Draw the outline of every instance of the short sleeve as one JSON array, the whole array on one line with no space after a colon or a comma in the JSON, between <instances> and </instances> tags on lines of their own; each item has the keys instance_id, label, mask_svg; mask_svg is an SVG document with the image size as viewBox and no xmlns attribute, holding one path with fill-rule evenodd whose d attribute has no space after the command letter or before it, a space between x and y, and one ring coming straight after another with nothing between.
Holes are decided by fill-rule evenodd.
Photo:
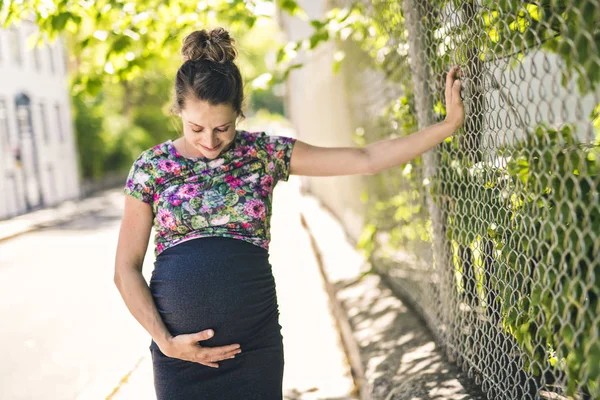
<instances>
[{"instance_id":1,"label":"short sleeve","mask_svg":"<svg viewBox=\"0 0 600 400\"><path fill-rule=\"evenodd\" d=\"M275 135L269 135L262 131L260 136L268 157L269 157L269 163L268 168L272 173L276 182L280 180L287 181L289 177L290 169L290 163L293 149L296 139L292 137Z\"/></svg>"},{"instance_id":2,"label":"short sleeve","mask_svg":"<svg viewBox=\"0 0 600 400\"><path fill-rule=\"evenodd\" d=\"M130 169L124 189L123 188L124 193L132 196L146 203L151 204L153 203L154 189L155 189L154 182L153 168L147 151L141 153L139 157L134 162Z\"/></svg>"}]
</instances>

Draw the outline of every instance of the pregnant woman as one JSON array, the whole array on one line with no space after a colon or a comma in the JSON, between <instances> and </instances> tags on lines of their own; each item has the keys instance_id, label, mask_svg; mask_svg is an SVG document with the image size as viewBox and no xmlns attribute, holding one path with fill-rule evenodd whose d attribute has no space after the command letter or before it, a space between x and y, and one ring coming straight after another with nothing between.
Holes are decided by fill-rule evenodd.
<instances>
[{"instance_id":1,"label":"pregnant woman","mask_svg":"<svg viewBox=\"0 0 600 400\"><path fill-rule=\"evenodd\" d=\"M243 117L243 80L234 60L237 54L228 32L221 28L193 32L184 39L182 51L184 61L176 75L172 112L183 119L183 135L175 140L168 140L142 152L132 165L125 187L125 204L116 253L114 281L130 312L152 337L149 348L152 358L155 389L158 400L282 400L282 383L284 367L283 344L275 284L269 259L270 227L273 189L279 180L287 181L290 174L317 176L372 174L407 162L451 136L463 124L464 114L460 93L459 68L450 69L446 83L447 119L410 136L382 141L360 148L345 147L327 148L313 146L294 138L236 129L237 120ZM155 227L154 246L155 263L149 286L141 271L152 227Z\"/></svg>"}]
</instances>

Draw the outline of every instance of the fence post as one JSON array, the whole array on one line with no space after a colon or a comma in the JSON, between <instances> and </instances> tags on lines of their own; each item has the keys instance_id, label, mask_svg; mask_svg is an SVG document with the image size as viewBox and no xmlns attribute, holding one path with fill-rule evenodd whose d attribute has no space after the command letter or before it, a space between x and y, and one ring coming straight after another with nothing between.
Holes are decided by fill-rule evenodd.
<instances>
[{"instance_id":1,"label":"fence post","mask_svg":"<svg viewBox=\"0 0 600 400\"><path fill-rule=\"evenodd\" d=\"M446 235L444 210L433 201L430 190L426 191L428 210L432 221L433 235L433 248L435 272L438 276L431 285L437 296L436 320L432 330L438 338L438 342L445 346L448 342L448 337L454 329L450 316L453 305L449 302L443 302L439 299L455 300L452 294L455 289L450 245L446 239ZM426 36L421 19L419 0L403 0L403 12L405 19L410 51L409 61L417 114L418 128L422 129L436 122L433 110L433 97L429 82L431 82L428 53L424 41ZM435 148L423 154L424 175L424 182L431 182L438 165L438 149ZM445 349L449 358L454 362L454 354Z\"/></svg>"}]
</instances>

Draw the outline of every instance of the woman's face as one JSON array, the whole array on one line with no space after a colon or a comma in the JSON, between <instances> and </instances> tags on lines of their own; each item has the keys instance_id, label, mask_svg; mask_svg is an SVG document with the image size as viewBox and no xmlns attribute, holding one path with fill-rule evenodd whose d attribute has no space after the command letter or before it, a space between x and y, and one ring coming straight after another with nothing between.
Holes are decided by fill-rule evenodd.
<instances>
[{"instance_id":1,"label":"woman's face","mask_svg":"<svg viewBox=\"0 0 600 400\"><path fill-rule=\"evenodd\" d=\"M212 159L217 158L224 149L228 148L235 138L237 114L229 104L222 104L214 106L205 101L187 99L185 107L180 114L183 123L184 139L188 145L186 147L188 152L194 152L189 157L204 157Z\"/></svg>"}]
</instances>

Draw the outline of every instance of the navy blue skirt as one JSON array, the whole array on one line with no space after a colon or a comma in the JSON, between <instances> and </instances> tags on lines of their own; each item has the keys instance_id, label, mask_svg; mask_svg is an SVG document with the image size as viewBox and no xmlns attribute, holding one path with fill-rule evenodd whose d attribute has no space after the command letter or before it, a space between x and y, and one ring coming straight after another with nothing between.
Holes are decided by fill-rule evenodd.
<instances>
[{"instance_id":1,"label":"navy blue skirt","mask_svg":"<svg viewBox=\"0 0 600 400\"><path fill-rule=\"evenodd\" d=\"M282 337L275 283L267 250L243 240L224 237L206 237L188 240L167 249L157 256L149 287L157 308L171 335L195 333L211 328L214 332L214 337L198 342L201 347L214 347L239 343L242 351L235 358L218 361L219 369L197 363L170 357L163 354L153 340L149 346L152 357L155 389L158 400L230 400L247 399L282 400L282 384L284 364Z\"/></svg>"}]
</instances>

